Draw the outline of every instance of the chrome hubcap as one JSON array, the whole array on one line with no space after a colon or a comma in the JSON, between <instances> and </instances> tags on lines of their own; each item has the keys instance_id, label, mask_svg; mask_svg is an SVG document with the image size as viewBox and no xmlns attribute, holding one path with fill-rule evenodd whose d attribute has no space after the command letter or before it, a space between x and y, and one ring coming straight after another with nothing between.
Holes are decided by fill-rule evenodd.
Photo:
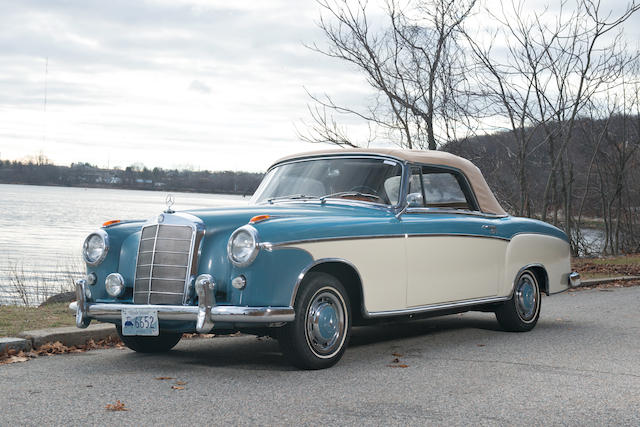
<instances>
[{"instance_id":1,"label":"chrome hubcap","mask_svg":"<svg viewBox=\"0 0 640 427\"><path fill-rule=\"evenodd\" d=\"M310 303L306 315L306 338L314 353L321 357L329 357L339 350L344 340L345 326L345 311L343 299L327 288L323 288L316 293Z\"/></svg>"},{"instance_id":2,"label":"chrome hubcap","mask_svg":"<svg viewBox=\"0 0 640 427\"><path fill-rule=\"evenodd\" d=\"M531 321L535 316L537 311L539 295L536 279L530 273L525 273L519 279L515 294L516 298L516 308L521 319L525 321Z\"/></svg>"}]
</instances>

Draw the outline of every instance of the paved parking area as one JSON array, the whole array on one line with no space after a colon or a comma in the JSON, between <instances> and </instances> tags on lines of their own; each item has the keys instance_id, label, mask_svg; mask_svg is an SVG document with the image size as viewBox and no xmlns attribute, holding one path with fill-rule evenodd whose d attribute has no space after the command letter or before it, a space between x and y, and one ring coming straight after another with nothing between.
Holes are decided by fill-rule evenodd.
<instances>
[{"instance_id":1,"label":"paved parking area","mask_svg":"<svg viewBox=\"0 0 640 427\"><path fill-rule=\"evenodd\" d=\"M126 350L113 349L35 359L26 363L0 366L0 424L122 424L126 425L211 424L275 424L460 425L552 425L640 425L640 287L610 290L585 290L544 298L540 323L531 333L501 333L492 313L469 313L400 324L358 328L341 363L325 371L296 371L284 361L274 340L243 336L184 340L173 351L164 355L142 355ZM129 411L113 412L105 410L105 405L121 400Z\"/></svg>"}]
</instances>

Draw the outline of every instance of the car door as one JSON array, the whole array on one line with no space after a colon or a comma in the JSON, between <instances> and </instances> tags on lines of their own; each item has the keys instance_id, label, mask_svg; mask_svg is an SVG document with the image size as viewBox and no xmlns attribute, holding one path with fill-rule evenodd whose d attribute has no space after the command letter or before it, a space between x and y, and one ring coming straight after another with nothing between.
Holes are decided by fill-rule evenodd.
<instances>
[{"instance_id":1,"label":"car door","mask_svg":"<svg viewBox=\"0 0 640 427\"><path fill-rule=\"evenodd\" d=\"M505 254L508 241L499 237L500 219L479 212L477 202L469 184L460 171L444 167L424 166L414 166L411 170L408 199L409 206L402 218L406 237L407 275L407 307L415 307L494 297L498 293L499 273L504 267Z\"/></svg>"}]
</instances>

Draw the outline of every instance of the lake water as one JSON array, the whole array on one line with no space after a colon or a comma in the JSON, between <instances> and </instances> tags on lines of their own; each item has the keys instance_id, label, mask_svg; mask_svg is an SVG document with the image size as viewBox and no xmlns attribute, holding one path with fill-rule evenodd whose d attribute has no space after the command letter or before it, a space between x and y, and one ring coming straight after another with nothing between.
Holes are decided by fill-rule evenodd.
<instances>
[{"instance_id":1,"label":"lake water","mask_svg":"<svg viewBox=\"0 0 640 427\"><path fill-rule=\"evenodd\" d=\"M166 192L108 189L32 186L0 184L0 304L21 303L38 304L45 296L65 290L72 290L72 281L84 272L84 264L81 258L81 247L86 236L100 227L105 221L113 219L146 219L154 217L166 208L165 202ZM175 198L174 210L178 210L246 204L248 199L241 196L171 192ZM21 297L18 289L24 289L25 295Z\"/></svg>"}]
</instances>

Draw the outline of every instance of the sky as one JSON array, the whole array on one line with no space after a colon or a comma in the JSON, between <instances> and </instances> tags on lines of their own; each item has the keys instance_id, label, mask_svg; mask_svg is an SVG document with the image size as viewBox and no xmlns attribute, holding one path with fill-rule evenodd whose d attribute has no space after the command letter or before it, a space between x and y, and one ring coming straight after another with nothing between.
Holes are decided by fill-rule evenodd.
<instances>
[{"instance_id":1,"label":"sky","mask_svg":"<svg viewBox=\"0 0 640 427\"><path fill-rule=\"evenodd\" d=\"M312 51L304 45L324 42L316 24L321 10L313 0L226 1L212 0L42 0L0 1L0 159L19 160L42 153L56 164L66 165L83 161L103 167L125 167L139 162L148 167L262 171L281 156L322 147L300 141L297 131L309 117L307 107L310 101L306 91L317 94L328 92L340 103L352 106L366 106L373 96L362 76L350 66ZM367 132L355 126L355 132Z\"/></svg>"},{"instance_id":2,"label":"sky","mask_svg":"<svg viewBox=\"0 0 640 427\"><path fill-rule=\"evenodd\" d=\"M271 0L267 2L251 1L161 0L91 0L39 1L0 1L0 159L21 159L41 152L56 164L87 162L103 167L127 166L137 162L149 167L263 171L275 160L287 154L321 148L317 145L301 142L295 130L307 116L308 90L317 93L329 89L348 102L363 100L369 90L355 71L306 48L305 43L321 42L321 35L316 25L319 10L313 1Z\"/></svg>"}]
</instances>

